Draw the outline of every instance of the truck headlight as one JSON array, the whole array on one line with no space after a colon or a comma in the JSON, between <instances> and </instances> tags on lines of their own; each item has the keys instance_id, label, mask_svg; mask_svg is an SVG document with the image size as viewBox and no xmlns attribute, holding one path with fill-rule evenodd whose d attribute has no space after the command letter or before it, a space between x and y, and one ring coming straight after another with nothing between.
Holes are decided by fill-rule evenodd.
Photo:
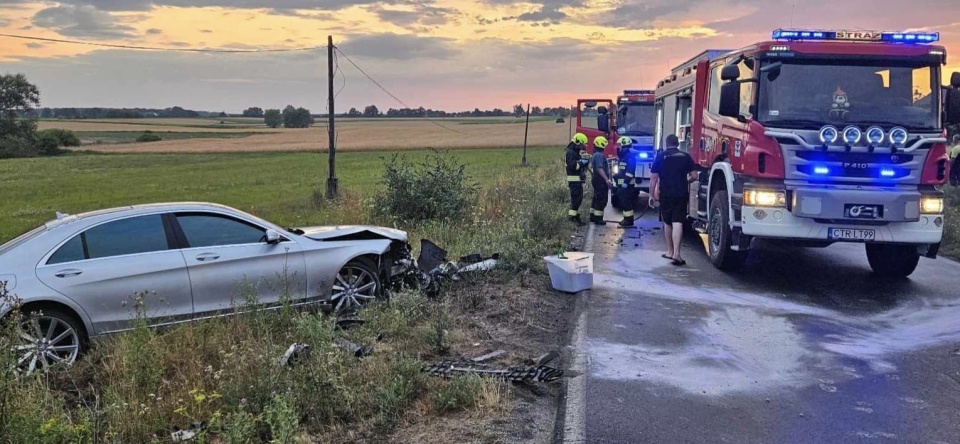
<instances>
[{"instance_id":1,"label":"truck headlight","mask_svg":"<svg viewBox=\"0 0 960 444\"><path fill-rule=\"evenodd\" d=\"M922 197L920 203L920 210L922 214L939 214L943 213L944 205L944 199L941 197L932 197L928 196L926 197Z\"/></svg>"},{"instance_id":2,"label":"truck headlight","mask_svg":"<svg viewBox=\"0 0 960 444\"><path fill-rule=\"evenodd\" d=\"M744 190L744 205L758 207L768 207L781 208L786 207L786 193L782 191L758 190Z\"/></svg>"}]
</instances>

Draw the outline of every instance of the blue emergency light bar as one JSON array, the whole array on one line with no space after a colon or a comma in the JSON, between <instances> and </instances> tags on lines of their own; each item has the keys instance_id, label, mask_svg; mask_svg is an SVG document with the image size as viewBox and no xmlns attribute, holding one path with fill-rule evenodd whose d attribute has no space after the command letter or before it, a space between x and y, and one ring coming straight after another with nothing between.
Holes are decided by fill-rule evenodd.
<instances>
[{"instance_id":1,"label":"blue emergency light bar","mask_svg":"<svg viewBox=\"0 0 960 444\"><path fill-rule=\"evenodd\" d=\"M818 30L778 29L772 33L773 39L795 41L846 41L869 42L910 43L933 43L939 41L939 32L890 32L868 31L852 31L838 30L834 31Z\"/></svg>"},{"instance_id":2,"label":"blue emergency light bar","mask_svg":"<svg viewBox=\"0 0 960 444\"><path fill-rule=\"evenodd\" d=\"M634 95L651 95L655 94L655 91L651 90L624 90L623 95L627 96Z\"/></svg>"}]
</instances>

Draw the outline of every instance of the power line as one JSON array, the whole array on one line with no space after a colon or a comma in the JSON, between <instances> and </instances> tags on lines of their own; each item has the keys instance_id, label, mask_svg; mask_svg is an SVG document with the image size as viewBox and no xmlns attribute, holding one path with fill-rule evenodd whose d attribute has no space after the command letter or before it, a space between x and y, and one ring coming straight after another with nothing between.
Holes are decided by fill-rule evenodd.
<instances>
[{"instance_id":1,"label":"power line","mask_svg":"<svg viewBox=\"0 0 960 444\"><path fill-rule=\"evenodd\" d=\"M24 40L92 46L119 49L125 49L176 52L213 53L268 53L309 51L323 49L321 46L311 47L268 49L226 49L204 48L172 48L126 45L91 42L28 36L23 35L5 34L0 33L0 37L5 37Z\"/></svg>"},{"instance_id":2,"label":"power line","mask_svg":"<svg viewBox=\"0 0 960 444\"><path fill-rule=\"evenodd\" d=\"M382 91L386 94L405 107L409 109L414 109L390 91L365 71L339 48L335 45L334 49L341 55L355 68ZM432 119L425 113L424 118L434 124L449 131L459 134L463 134L462 132L446 126Z\"/></svg>"}]
</instances>

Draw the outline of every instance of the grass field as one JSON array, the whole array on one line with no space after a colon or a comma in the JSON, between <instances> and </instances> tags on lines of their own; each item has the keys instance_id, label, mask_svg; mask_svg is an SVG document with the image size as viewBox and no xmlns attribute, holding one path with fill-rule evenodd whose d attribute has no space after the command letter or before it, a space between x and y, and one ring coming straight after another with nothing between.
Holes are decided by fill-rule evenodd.
<instances>
[{"instance_id":1,"label":"grass field","mask_svg":"<svg viewBox=\"0 0 960 444\"><path fill-rule=\"evenodd\" d=\"M328 146L328 136L325 121L318 121L315 126L307 129L268 128L258 119L227 118L223 119L120 119L98 120L44 120L39 122L39 129L61 128L83 133L113 133L116 139L118 133L127 132L138 135L144 131L205 134L207 137L185 138L147 143L106 144L99 146L85 146L80 149L105 152L142 153L283 152L325 151ZM524 119L496 118L441 119L430 121L419 119L344 119L337 120L337 148L344 151L392 150L486 148L501 148L522 147L524 139ZM569 137L569 124L556 124L553 119L536 118L531 120L528 137L529 146L556 146L565 144ZM250 133L247 137L231 137L238 133Z\"/></svg>"},{"instance_id":2,"label":"grass field","mask_svg":"<svg viewBox=\"0 0 960 444\"><path fill-rule=\"evenodd\" d=\"M334 206L314 206L312 196L318 188L322 193L328 173L327 155L307 153L250 153L246 154L142 154L92 155L76 154L63 157L7 160L0 162L0 184L6 197L0 203L0 243L53 218L56 211L72 213L125 205L167 201L210 201L237 207L281 224L299 226L322 223L357 222L336 211ZM371 194L378 186L384 161L391 153L346 153L338 155L337 162L341 188L347 196L358 199ZM478 182L489 184L503 174L522 174L520 149L457 150L456 157L468 165L467 172ZM560 163L562 148L538 148L529 150L528 159L533 164ZM425 152L409 152L411 158L423 157Z\"/></svg>"}]
</instances>

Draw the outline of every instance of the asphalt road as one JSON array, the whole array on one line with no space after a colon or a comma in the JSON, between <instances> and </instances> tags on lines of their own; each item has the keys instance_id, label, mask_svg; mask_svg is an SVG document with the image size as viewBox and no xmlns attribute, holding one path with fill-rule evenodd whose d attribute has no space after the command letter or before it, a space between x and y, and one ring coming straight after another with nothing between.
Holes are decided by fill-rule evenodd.
<instances>
[{"instance_id":1,"label":"asphalt road","mask_svg":"<svg viewBox=\"0 0 960 444\"><path fill-rule=\"evenodd\" d=\"M566 442L613 443L880 443L960 443L960 264L952 261L923 259L917 272L907 281L889 281L872 276L861 245L837 245L822 249L766 248L752 255L746 270L728 274L712 268L697 235L687 235L684 250L687 267L675 267L660 257L665 244L655 216L647 215L634 230L619 230L613 223L592 230L588 241L596 255L595 287L586 298L574 339L577 366L585 374L568 382L564 436ZM620 219L608 210L608 220Z\"/></svg>"}]
</instances>

